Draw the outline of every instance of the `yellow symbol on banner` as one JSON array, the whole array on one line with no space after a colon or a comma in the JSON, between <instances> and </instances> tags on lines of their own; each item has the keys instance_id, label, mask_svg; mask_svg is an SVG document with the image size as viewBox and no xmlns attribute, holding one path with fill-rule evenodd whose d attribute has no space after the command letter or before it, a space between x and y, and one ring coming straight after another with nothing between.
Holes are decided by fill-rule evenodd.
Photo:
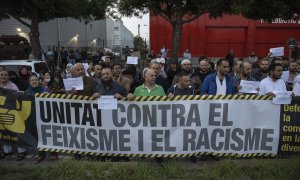
<instances>
[{"instance_id":1,"label":"yellow symbol on banner","mask_svg":"<svg viewBox=\"0 0 300 180\"><path fill-rule=\"evenodd\" d=\"M24 133L25 131L25 122L29 116L31 111L31 101L22 101L22 108L21 106L19 102L20 101L16 101L16 110L12 110L8 109L0 108L0 130L8 130L17 133ZM2 96L0 96L0 105L4 105L5 103L6 97Z\"/></svg>"}]
</instances>

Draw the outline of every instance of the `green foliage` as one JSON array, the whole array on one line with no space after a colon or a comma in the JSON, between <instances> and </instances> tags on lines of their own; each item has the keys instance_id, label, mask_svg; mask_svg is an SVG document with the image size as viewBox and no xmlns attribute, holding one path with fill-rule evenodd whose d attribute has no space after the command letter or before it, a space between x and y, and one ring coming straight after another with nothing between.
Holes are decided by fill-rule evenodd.
<instances>
[{"instance_id":1,"label":"green foliage","mask_svg":"<svg viewBox=\"0 0 300 180\"><path fill-rule=\"evenodd\" d=\"M269 21L275 18L277 18L290 19L295 17L295 14L300 14L300 0L294 0L290 1L284 0L275 0L277 1L269 0L243 0L242 3L238 4L240 11L245 17L255 19L262 19L269 20Z\"/></svg>"},{"instance_id":2,"label":"green foliage","mask_svg":"<svg viewBox=\"0 0 300 180\"><path fill-rule=\"evenodd\" d=\"M164 163L162 167L157 165L156 163L144 162L113 163L109 162L99 162L77 161L71 159L67 160L61 160L49 166L40 166L32 165L25 168L17 167L8 167L3 164L0 165L0 174L2 179L123 179L194 179L260 179L297 179L300 175L300 163L299 158L284 159L235 160L223 160L219 162L200 162L197 164L192 164L189 162L185 162L174 160L170 160Z\"/></svg>"},{"instance_id":3,"label":"green foliage","mask_svg":"<svg viewBox=\"0 0 300 180\"><path fill-rule=\"evenodd\" d=\"M136 36L133 38L134 48L136 50L141 51L146 49L146 44L145 40L141 37L140 36Z\"/></svg>"}]
</instances>

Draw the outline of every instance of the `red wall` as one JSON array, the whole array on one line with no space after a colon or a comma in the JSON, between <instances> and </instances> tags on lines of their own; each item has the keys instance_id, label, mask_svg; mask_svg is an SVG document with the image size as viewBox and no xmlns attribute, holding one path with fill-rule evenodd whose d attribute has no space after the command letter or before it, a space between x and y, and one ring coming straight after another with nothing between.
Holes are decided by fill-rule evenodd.
<instances>
[{"instance_id":1,"label":"red wall","mask_svg":"<svg viewBox=\"0 0 300 180\"><path fill-rule=\"evenodd\" d=\"M194 21L184 25L183 30L181 48L179 53L179 57L182 57L184 51L187 47L189 49L193 57L198 57L201 55L205 55L211 57L224 57L227 53L229 49L233 49L237 57L243 57L248 56L250 52L255 51L257 56L266 56L270 48L285 46L285 56L288 56L289 50L286 43L289 38L295 38L300 42L300 20L285 22L275 20L271 23L265 23L258 20L256 21L247 19L241 16L229 15L225 15L221 18L213 19L209 18L208 14L205 14ZM172 47L172 28L170 24L160 16L150 16L150 44L151 48L155 53L159 52L164 44L170 50ZM167 54L170 56L171 53Z\"/></svg>"}]
</instances>

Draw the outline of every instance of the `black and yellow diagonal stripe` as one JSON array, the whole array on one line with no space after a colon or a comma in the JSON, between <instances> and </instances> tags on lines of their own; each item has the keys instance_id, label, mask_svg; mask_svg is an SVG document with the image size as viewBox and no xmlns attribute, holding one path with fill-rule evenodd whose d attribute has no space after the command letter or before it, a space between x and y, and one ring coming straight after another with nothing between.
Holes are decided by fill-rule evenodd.
<instances>
[{"instance_id":1,"label":"black and yellow diagonal stripe","mask_svg":"<svg viewBox=\"0 0 300 180\"><path fill-rule=\"evenodd\" d=\"M195 156L209 155L223 157L237 157L241 158L260 157L275 157L276 155L277 154L267 153L249 153L245 154L231 153L223 153L203 152L199 152L187 154L123 154L105 153L85 152L80 151L66 150L56 149L42 148L37 149L40 151L55 152L59 153L76 154L90 155L101 156L109 156L120 157L124 157L143 158L141 157L152 158L160 157L167 158L181 158Z\"/></svg>"},{"instance_id":2,"label":"black and yellow diagonal stripe","mask_svg":"<svg viewBox=\"0 0 300 180\"><path fill-rule=\"evenodd\" d=\"M238 94L234 95L201 95L203 96L197 95L192 95L174 96L171 98L166 97L168 96L144 96L134 97L136 98L132 101L140 101L138 102L147 101L169 101L190 100L271 100L272 96L263 95L265 96L256 95L247 95ZM61 94L38 93L35 96L41 98L55 98L62 99L83 100L94 100L96 99L89 96ZM125 97L121 100L128 101Z\"/></svg>"}]
</instances>

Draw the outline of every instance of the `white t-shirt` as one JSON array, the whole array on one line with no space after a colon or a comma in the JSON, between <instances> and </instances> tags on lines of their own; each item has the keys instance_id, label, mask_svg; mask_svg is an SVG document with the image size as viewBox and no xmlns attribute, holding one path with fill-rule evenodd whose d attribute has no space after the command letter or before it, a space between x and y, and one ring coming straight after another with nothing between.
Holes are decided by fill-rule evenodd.
<instances>
[{"instance_id":1,"label":"white t-shirt","mask_svg":"<svg viewBox=\"0 0 300 180\"><path fill-rule=\"evenodd\" d=\"M281 91L285 92L287 91L286 86L283 80L281 79L277 79L279 80L274 81L268 76L262 80L259 85L259 93L260 95L264 95L271 92L277 91Z\"/></svg>"},{"instance_id":2,"label":"white t-shirt","mask_svg":"<svg viewBox=\"0 0 300 180\"><path fill-rule=\"evenodd\" d=\"M226 95L226 79L225 76L221 85L221 83L219 78L218 77L217 75L216 78L217 90L216 94L219 95L217 94Z\"/></svg>"},{"instance_id":3,"label":"white t-shirt","mask_svg":"<svg viewBox=\"0 0 300 180\"><path fill-rule=\"evenodd\" d=\"M296 96L300 96L300 75L296 76L293 82L293 92L295 95Z\"/></svg>"}]
</instances>

